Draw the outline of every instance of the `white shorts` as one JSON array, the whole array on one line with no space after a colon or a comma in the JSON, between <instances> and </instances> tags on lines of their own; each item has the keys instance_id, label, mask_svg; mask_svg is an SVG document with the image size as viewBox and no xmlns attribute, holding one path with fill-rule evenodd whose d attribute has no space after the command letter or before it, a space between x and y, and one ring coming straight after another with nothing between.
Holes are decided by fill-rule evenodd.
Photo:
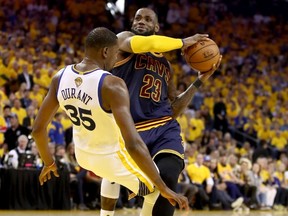
<instances>
[{"instance_id":1,"label":"white shorts","mask_svg":"<svg viewBox=\"0 0 288 216\"><path fill-rule=\"evenodd\" d=\"M105 178L111 182L115 182L124 186L130 190L136 195L143 196L154 191L154 186L151 180L142 172L128 153L126 149L121 149L120 151L109 154L95 154L83 151L75 147L75 153L77 161L82 168L89 170L93 172L100 177Z\"/></svg>"}]
</instances>

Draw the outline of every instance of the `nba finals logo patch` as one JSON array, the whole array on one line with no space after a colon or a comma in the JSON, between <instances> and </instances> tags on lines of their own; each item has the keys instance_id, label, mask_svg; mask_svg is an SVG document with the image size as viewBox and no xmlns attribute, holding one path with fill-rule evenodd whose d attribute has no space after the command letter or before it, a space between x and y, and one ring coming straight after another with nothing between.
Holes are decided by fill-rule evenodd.
<instances>
[{"instance_id":1,"label":"nba finals logo patch","mask_svg":"<svg viewBox=\"0 0 288 216\"><path fill-rule=\"evenodd\" d=\"M82 83L82 81L83 83L82 78L78 77L74 80L77 87L79 87Z\"/></svg>"}]
</instances>

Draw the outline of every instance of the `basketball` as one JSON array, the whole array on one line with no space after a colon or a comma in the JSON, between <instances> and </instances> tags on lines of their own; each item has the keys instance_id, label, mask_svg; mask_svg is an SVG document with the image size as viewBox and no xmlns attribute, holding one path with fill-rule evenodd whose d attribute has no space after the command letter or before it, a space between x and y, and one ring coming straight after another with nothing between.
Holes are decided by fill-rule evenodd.
<instances>
[{"instance_id":1,"label":"basketball","mask_svg":"<svg viewBox=\"0 0 288 216\"><path fill-rule=\"evenodd\" d=\"M193 69L202 72L208 71L213 67L214 66L212 65L217 63L220 56L220 53L219 48L215 42L210 39L206 41L200 41L184 50L184 57L188 65Z\"/></svg>"}]
</instances>

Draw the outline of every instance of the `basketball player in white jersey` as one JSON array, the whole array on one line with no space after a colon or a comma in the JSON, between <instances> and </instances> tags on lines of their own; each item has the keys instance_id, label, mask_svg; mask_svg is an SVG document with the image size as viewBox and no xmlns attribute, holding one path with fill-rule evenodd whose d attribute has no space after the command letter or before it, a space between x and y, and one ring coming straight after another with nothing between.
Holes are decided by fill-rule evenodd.
<instances>
[{"instance_id":1,"label":"basketball player in white jersey","mask_svg":"<svg viewBox=\"0 0 288 216\"><path fill-rule=\"evenodd\" d=\"M188 209L188 205L187 198L174 192L168 188L162 180L151 158L146 146L137 132L132 119L130 112L129 96L127 88L123 80L112 75L107 71L111 70L117 59L117 53L119 49L117 37L114 33L105 28L96 28L89 33L86 39L85 48L85 57L80 63L67 66L59 71L53 78L49 91L41 107L35 120L32 135L38 147L44 166L40 174L39 179L41 185L51 178L51 172L58 178L57 167L53 158L49 151L48 145L47 126L60 106L68 115L73 123L73 136L75 144L75 152L77 160L80 166L88 170L92 171L97 175L125 186L132 192L130 195L139 195L144 196L154 202L159 193L170 201L174 206L177 202L181 208Z\"/></svg>"}]
</instances>

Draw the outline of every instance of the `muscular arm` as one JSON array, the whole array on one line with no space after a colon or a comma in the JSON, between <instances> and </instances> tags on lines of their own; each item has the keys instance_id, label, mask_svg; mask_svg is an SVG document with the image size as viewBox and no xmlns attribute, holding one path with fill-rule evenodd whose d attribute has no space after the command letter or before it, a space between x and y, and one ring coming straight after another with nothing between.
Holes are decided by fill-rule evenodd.
<instances>
[{"instance_id":1,"label":"muscular arm","mask_svg":"<svg viewBox=\"0 0 288 216\"><path fill-rule=\"evenodd\" d=\"M198 89L195 87L194 83L190 84L186 90L182 93L180 95L176 96L176 89L172 78L171 78L168 85L168 96L171 102L172 111L173 113L172 117L176 119L184 110L190 103L195 93ZM214 73L220 65L222 59L222 55L220 55L220 57L216 65L213 65L213 66L210 71L208 71L204 73L198 72L198 79L202 82L200 83L205 83ZM171 66L170 69L172 71Z\"/></svg>"},{"instance_id":2,"label":"muscular arm","mask_svg":"<svg viewBox=\"0 0 288 216\"><path fill-rule=\"evenodd\" d=\"M170 81L168 90L169 92L169 98L171 101L172 113L173 111L172 117L175 119L181 114L190 103L194 95L197 90L197 88L191 84L186 90L186 91L177 96L175 96L176 94L176 89L174 83L170 83L174 81Z\"/></svg>"},{"instance_id":3,"label":"muscular arm","mask_svg":"<svg viewBox=\"0 0 288 216\"><path fill-rule=\"evenodd\" d=\"M132 117L130 113L130 107L129 96L127 88L124 82L119 78L111 76L107 76L104 81L103 86L102 92L103 102L105 109L111 109L117 123L120 129L125 142L126 149L139 167L151 180L160 191L165 188L165 184L162 180L152 160L149 152L145 144L142 140L135 127Z\"/></svg>"},{"instance_id":4,"label":"muscular arm","mask_svg":"<svg viewBox=\"0 0 288 216\"><path fill-rule=\"evenodd\" d=\"M188 37L184 39L168 37L159 35L141 36L128 31L124 31L126 32L122 32L117 35L120 46L120 51L131 53L135 53L156 52L166 52L184 47L184 48L190 46L194 44L198 41L207 39L208 35L204 34L195 34L194 36Z\"/></svg>"},{"instance_id":5,"label":"muscular arm","mask_svg":"<svg viewBox=\"0 0 288 216\"><path fill-rule=\"evenodd\" d=\"M171 79L169 80L168 87L168 97L171 102L172 112L173 112L172 117L175 119L181 114L190 103L197 89L194 85L193 87L193 83L187 88L185 92L184 92L179 95L177 95L177 91L173 81L172 75L173 77L173 72L172 67L170 67L171 75Z\"/></svg>"},{"instance_id":6,"label":"muscular arm","mask_svg":"<svg viewBox=\"0 0 288 216\"><path fill-rule=\"evenodd\" d=\"M59 73L54 76L49 90L47 95L44 100L36 117L33 127L32 131L32 135L36 143L39 150L40 155L45 165L49 165L53 164L54 161L48 147L48 142L47 127L48 125L51 121L59 107L58 101L57 98L56 91L58 84Z\"/></svg>"}]
</instances>

